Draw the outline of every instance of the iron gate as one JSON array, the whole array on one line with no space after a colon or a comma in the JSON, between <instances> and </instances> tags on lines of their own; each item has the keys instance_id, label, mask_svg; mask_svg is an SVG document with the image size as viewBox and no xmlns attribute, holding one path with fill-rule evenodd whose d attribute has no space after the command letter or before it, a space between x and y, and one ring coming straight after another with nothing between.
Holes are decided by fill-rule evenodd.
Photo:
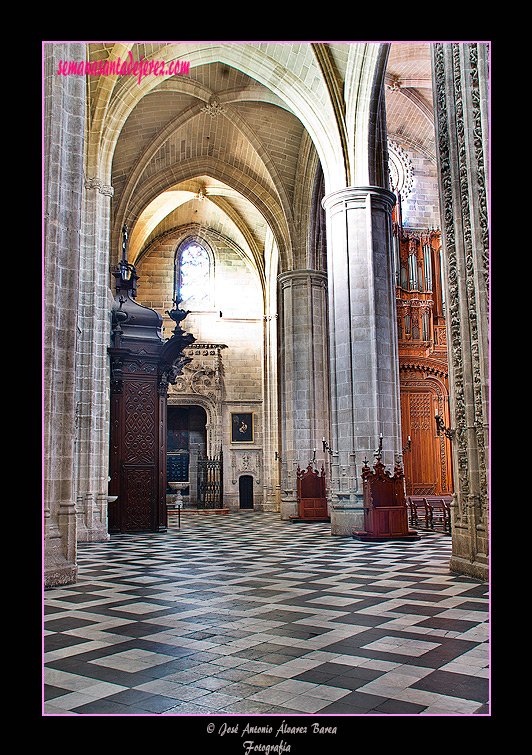
<instances>
[{"instance_id":1,"label":"iron gate","mask_svg":"<svg viewBox=\"0 0 532 755\"><path fill-rule=\"evenodd\" d=\"M222 508L223 502L223 457L222 452L217 456L211 458L199 456L198 461L198 482L197 486L198 496L198 508Z\"/></svg>"}]
</instances>

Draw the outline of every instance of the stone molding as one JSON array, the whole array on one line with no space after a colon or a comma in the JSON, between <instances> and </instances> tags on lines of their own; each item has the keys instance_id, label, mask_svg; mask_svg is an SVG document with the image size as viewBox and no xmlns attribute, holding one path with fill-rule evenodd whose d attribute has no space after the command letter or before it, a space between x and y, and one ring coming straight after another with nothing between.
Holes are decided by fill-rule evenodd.
<instances>
[{"instance_id":1,"label":"stone molding","mask_svg":"<svg viewBox=\"0 0 532 755\"><path fill-rule=\"evenodd\" d=\"M232 484L236 485L240 476L246 474L252 476L257 485L261 485L262 457L262 449L230 449Z\"/></svg>"},{"instance_id":2,"label":"stone molding","mask_svg":"<svg viewBox=\"0 0 532 755\"><path fill-rule=\"evenodd\" d=\"M396 202L396 198L392 191L376 186L362 186L360 187L347 187L330 193L322 199L322 205L325 210L333 211L337 205L344 205L351 200L357 201L369 195L373 201L376 201L391 212Z\"/></svg>"},{"instance_id":3,"label":"stone molding","mask_svg":"<svg viewBox=\"0 0 532 755\"><path fill-rule=\"evenodd\" d=\"M489 264L489 232L484 150L485 134L481 88L487 73L480 69L479 55L483 61L484 52L480 43L434 43L433 48L433 69L443 245L445 251L448 313L447 320L450 368L450 387L456 488L453 515L453 569L487 578L489 492L488 487L488 377L486 363L488 324Z\"/></svg>"},{"instance_id":4,"label":"stone molding","mask_svg":"<svg viewBox=\"0 0 532 755\"><path fill-rule=\"evenodd\" d=\"M96 189L100 193L106 196L113 197L114 195L114 189L112 186L104 184L103 181L95 177L85 179L84 185L86 189Z\"/></svg>"},{"instance_id":5,"label":"stone molding","mask_svg":"<svg viewBox=\"0 0 532 755\"><path fill-rule=\"evenodd\" d=\"M277 280L282 286L286 285L295 280L300 279L305 281L310 278L313 282L327 284L327 273L322 271L309 269L302 269L300 270L296 270L284 272L278 275Z\"/></svg>"}]
</instances>

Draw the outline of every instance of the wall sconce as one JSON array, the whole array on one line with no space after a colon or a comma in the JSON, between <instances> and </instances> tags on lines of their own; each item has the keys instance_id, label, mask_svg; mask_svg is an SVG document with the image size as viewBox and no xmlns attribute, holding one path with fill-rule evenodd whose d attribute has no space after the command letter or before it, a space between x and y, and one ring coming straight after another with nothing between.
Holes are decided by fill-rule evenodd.
<instances>
[{"instance_id":1,"label":"wall sconce","mask_svg":"<svg viewBox=\"0 0 532 755\"><path fill-rule=\"evenodd\" d=\"M405 446L402 450L402 454L403 454L407 451L411 451L411 439L409 435Z\"/></svg>"},{"instance_id":2,"label":"wall sconce","mask_svg":"<svg viewBox=\"0 0 532 755\"><path fill-rule=\"evenodd\" d=\"M452 440L454 434L454 430L446 427L441 416L439 415L435 415L437 435L439 436L442 432L448 439Z\"/></svg>"},{"instance_id":3,"label":"wall sconce","mask_svg":"<svg viewBox=\"0 0 532 755\"><path fill-rule=\"evenodd\" d=\"M279 452L275 451L275 460L280 462L281 463L282 463L282 459L278 453Z\"/></svg>"},{"instance_id":4,"label":"wall sconce","mask_svg":"<svg viewBox=\"0 0 532 755\"><path fill-rule=\"evenodd\" d=\"M325 437L322 438L323 452L328 452L331 456L335 454L335 452L330 448L325 439Z\"/></svg>"}]
</instances>

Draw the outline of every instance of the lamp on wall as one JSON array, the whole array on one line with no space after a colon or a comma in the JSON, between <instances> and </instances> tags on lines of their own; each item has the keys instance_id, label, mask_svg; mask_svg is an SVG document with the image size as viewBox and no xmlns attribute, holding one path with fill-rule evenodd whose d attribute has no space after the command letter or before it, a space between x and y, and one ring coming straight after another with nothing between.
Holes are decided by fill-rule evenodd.
<instances>
[{"instance_id":1,"label":"lamp on wall","mask_svg":"<svg viewBox=\"0 0 532 755\"><path fill-rule=\"evenodd\" d=\"M122 231L122 257L118 264L113 272L116 282L116 292L122 289L130 292L131 296L135 299L137 295L137 285L138 277L135 266L127 260L128 252L129 233L127 225L124 224Z\"/></svg>"},{"instance_id":2,"label":"lamp on wall","mask_svg":"<svg viewBox=\"0 0 532 755\"><path fill-rule=\"evenodd\" d=\"M439 436L442 432L448 439L452 440L454 435L454 430L446 427L442 418L440 415L436 414L435 416L437 436Z\"/></svg>"},{"instance_id":3,"label":"lamp on wall","mask_svg":"<svg viewBox=\"0 0 532 755\"><path fill-rule=\"evenodd\" d=\"M329 453L331 456L335 454L335 453L329 446L325 439L325 437L322 438L323 451Z\"/></svg>"}]
</instances>

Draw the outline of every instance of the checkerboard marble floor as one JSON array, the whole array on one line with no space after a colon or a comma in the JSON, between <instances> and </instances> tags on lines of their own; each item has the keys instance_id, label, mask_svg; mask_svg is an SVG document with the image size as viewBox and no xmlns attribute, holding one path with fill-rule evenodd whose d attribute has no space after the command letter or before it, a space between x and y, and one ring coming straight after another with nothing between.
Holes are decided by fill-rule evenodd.
<instances>
[{"instance_id":1,"label":"checkerboard marble floor","mask_svg":"<svg viewBox=\"0 0 532 755\"><path fill-rule=\"evenodd\" d=\"M166 533L112 536L108 543L79 544L79 582L44 592L44 715L248 715L252 716L429 715L488 714L488 600L486 583L449 572L450 536L422 532L421 540L411 543L367 543L331 536L328 524L291 524L272 514L245 512L222 516L182 518L181 529L173 528Z\"/></svg>"}]
</instances>

